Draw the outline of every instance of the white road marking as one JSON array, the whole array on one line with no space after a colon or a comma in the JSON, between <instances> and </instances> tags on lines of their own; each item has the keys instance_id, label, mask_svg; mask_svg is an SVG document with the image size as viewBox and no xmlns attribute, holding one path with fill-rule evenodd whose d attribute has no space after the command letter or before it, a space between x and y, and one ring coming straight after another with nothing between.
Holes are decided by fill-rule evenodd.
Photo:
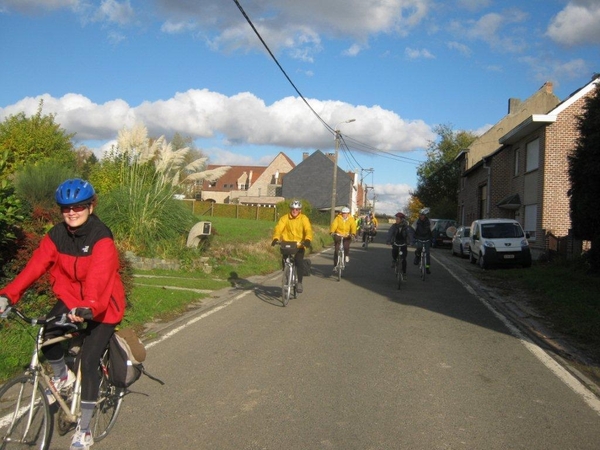
<instances>
[{"instance_id":1,"label":"white road marking","mask_svg":"<svg viewBox=\"0 0 600 450\"><path fill-rule=\"evenodd\" d=\"M443 267L457 280L462 284L465 289L473 295L497 317L501 320L511 333L515 337L539 360L549 369L564 383L584 400L594 411L600 415L600 399L575 377L570 373L555 360L523 333L505 316L497 310L485 299L477 294L475 290L463 280L447 266L435 257L435 261Z\"/></svg>"}]
</instances>

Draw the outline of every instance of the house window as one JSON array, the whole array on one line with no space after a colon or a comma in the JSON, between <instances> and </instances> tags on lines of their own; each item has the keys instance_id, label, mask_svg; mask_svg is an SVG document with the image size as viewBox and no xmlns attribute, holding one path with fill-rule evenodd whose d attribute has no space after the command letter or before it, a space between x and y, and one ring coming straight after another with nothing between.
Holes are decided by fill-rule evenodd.
<instances>
[{"instance_id":1,"label":"house window","mask_svg":"<svg viewBox=\"0 0 600 450\"><path fill-rule=\"evenodd\" d=\"M519 149L515 149L514 156L514 176L518 176L520 167L519 168L520 151Z\"/></svg>"},{"instance_id":2,"label":"house window","mask_svg":"<svg viewBox=\"0 0 600 450\"><path fill-rule=\"evenodd\" d=\"M526 205L524 213L524 231L529 234L529 241L536 241L537 217L537 204L533 204L531 205Z\"/></svg>"},{"instance_id":3,"label":"house window","mask_svg":"<svg viewBox=\"0 0 600 450\"><path fill-rule=\"evenodd\" d=\"M210 183L209 181L208 187L211 188L215 187L217 186L217 182L215 181L211 181Z\"/></svg>"},{"instance_id":4,"label":"house window","mask_svg":"<svg viewBox=\"0 0 600 450\"><path fill-rule=\"evenodd\" d=\"M526 172L529 172L538 169L539 165L539 139L535 139L527 144L526 153Z\"/></svg>"}]
</instances>

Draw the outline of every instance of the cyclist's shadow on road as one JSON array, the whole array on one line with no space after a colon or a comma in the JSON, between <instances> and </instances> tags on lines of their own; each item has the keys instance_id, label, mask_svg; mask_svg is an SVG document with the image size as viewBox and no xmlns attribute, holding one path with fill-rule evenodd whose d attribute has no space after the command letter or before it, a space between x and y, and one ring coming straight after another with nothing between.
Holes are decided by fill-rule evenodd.
<instances>
[{"instance_id":1,"label":"cyclist's shadow on road","mask_svg":"<svg viewBox=\"0 0 600 450\"><path fill-rule=\"evenodd\" d=\"M227 279L233 288L240 290L251 290L257 286L256 284L248 280L243 278L239 278L237 272L232 271Z\"/></svg>"},{"instance_id":2,"label":"cyclist's shadow on road","mask_svg":"<svg viewBox=\"0 0 600 450\"><path fill-rule=\"evenodd\" d=\"M255 285L254 290L255 296L262 301L270 305L283 307L282 298L282 290L280 286Z\"/></svg>"}]
</instances>

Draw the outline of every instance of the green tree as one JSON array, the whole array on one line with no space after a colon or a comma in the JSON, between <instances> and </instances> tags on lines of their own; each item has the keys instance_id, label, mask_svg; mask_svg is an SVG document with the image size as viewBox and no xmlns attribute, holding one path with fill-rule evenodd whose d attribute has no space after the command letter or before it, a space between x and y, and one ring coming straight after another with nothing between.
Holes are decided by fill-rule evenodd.
<instances>
[{"instance_id":1,"label":"green tree","mask_svg":"<svg viewBox=\"0 0 600 450\"><path fill-rule=\"evenodd\" d=\"M477 137L472 133L467 131L454 131L450 125L439 125L434 129L440 138L435 141L431 141L426 152L427 160L417 168L417 189L411 194L419 199L421 203L431 208L431 216L455 219L457 214L457 195L460 177L460 168L455 159L461 150L468 148Z\"/></svg>"},{"instance_id":2,"label":"green tree","mask_svg":"<svg viewBox=\"0 0 600 450\"><path fill-rule=\"evenodd\" d=\"M22 112L8 117L0 125L0 151L8 151L8 157L6 163L6 173L13 173L28 162L39 162L50 159L61 162L65 165L73 167L75 163L75 156L71 140L75 134L69 134L55 122L55 116L51 114L47 115L42 114L43 103L41 100L36 115L28 117Z\"/></svg>"},{"instance_id":3,"label":"green tree","mask_svg":"<svg viewBox=\"0 0 600 450\"><path fill-rule=\"evenodd\" d=\"M600 208L598 208L598 198L600 198L600 184L597 179L600 167L600 76L597 76L597 84L591 95L587 97L583 109L583 113L578 119L577 126L579 133L574 152L569 156L569 174L571 185L568 193L570 197L570 214L574 236L578 238L591 241L591 248L588 254L592 273L600 273Z\"/></svg>"}]
</instances>

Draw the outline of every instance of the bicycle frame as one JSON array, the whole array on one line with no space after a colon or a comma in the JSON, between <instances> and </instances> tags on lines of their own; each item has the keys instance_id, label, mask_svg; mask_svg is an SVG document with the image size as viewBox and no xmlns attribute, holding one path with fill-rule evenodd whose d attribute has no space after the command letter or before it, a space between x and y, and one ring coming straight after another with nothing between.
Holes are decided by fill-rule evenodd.
<instances>
[{"instance_id":1,"label":"bicycle frame","mask_svg":"<svg viewBox=\"0 0 600 450\"><path fill-rule=\"evenodd\" d=\"M0 389L0 404L2 408L2 417L0 417L0 447L4 448L3 443L16 442L40 449L46 449L52 438L52 423L54 419L48 399L50 395L55 399L58 406L56 422L59 434L63 435L74 427L80 417L82 376L80 365L77 363L75 383L66 398L56 388L40 362L39 352L41 348L54 344L71 340L86 331L66 321L66 314L40 319L32 319L27 317L19 310L9 307L0 317L6 319L12 310L20 319L33 326L39 325L30 362L24 374L8 380ZM106 349L99 363L99 369L105 374L100 381L100 391L92 422L94 440L99 441L107 435L116 421L125 392L113 387L107 377L106 363L108 354ZM44 337L46 326L51 323L77 329L45 341Z\"/></svg>"}]
</instances>

